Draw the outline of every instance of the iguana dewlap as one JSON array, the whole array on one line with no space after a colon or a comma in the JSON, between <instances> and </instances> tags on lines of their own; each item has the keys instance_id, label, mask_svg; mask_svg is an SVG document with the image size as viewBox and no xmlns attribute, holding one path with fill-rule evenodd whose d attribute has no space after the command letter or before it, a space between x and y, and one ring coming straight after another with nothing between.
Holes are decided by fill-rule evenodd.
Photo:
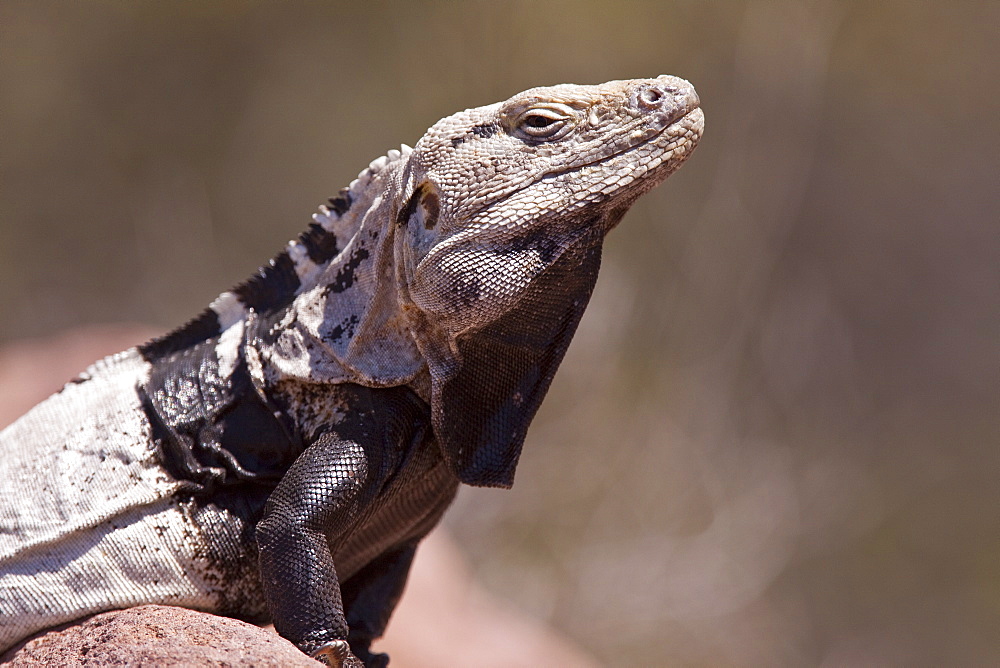
<instances>
[{"instance_id":1,"label":"iguana dewlap","mask_svg":"<svg viewBox=\"0 0 1000 668\"><path fill-rule=\"evenodd\" d=\"M692 153L703 131L703 117L695 90L683 79L663 76L590 86L564 85L529 90L503 102L457 113L434 124L417 143L378 159L314 217L314 224L250 280L219 297L198 318L162 338L100 361L0 434L0 651L39 630L100 611L149 603L173 604L252 620L272 619L277 630L304 651L339 666L384 665L388 657L369 652L370 641L380 636L399 597L418 542L437 523L460 484L510 487L525 434L580 321L597 277L603 239L638 196L664 180Z\"/></svg>"}]
</instances>

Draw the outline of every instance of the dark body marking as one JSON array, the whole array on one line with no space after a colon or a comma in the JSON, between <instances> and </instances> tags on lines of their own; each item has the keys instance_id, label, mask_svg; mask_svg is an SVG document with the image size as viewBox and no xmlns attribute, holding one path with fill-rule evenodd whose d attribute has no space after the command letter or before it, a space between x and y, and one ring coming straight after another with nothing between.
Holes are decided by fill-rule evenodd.
<instances>
[{"instance_id":1,"label":"dark body marking","mask_svg":"<svg viewBox=\"0 0 1000 668\"><path fill-rule=\"evenodd\" d=\"M213 338L161 358L151 370L149 378L138 390L166 469L177 478L192 483L191 490L198 494L210 494L218 487L243 482L276 483L303 448L292 424L256 390L251 380L243 356L239 355L231 373L227 376L221 375L216 350L217 339Z\"/></svg>"},{"instance_id":2,"label":"dark body marking","mask_svg":"<svg viewBox=\"0 0 1000 668\"><path fill-rule=\"evenodd\" d=\"M499 129L496 123L489 123L485 124L476 125L471 128L471 132L476 136L482 138L490 138L499 132Z\"/></svg>"},{"instance_id":3,"label":"dark body marking","mask_svg":"<svg viewBox=\"0 0 1000 668\"><path fill-rule=\"evenodd\" d=\"M310 259L318 265L324 264L335 256L339 251L335 234L326 230L320 224L312 223L307 230L299 236L299 240L305 248Z\"/></svg>"},{"instance_id":4,"label":"dark body marking","mask_svg":"<svg viewBox=\"0 0 1000 668\"><path fill-rule=\"evenodd\" d=\"M264 590L271 613L284 635L303 647L316 648L349 632L354 653L364 656L371 641L381 635L401 592L417 543L436 524L453 497L459 482L446 466L431 431L429 407L407 387L373 389L351 384L310 387L310 402L341 407L343 418L334 423L297 424L292 416L305 391L296 394L255 388L241 353L228 377L221 374L215 338L210 339L160 359L139 391L165 469L185 484L175 500L205 535L203 556L212 566L207 577L227 614L257 622L268 615L260 597L231 594ZM297 526L310 527L319 532L305 551ZM317 616L323 617L326 634L312 638ZM330 600L343 589L342 607L331 607ZM259 558L263 581L254 567ZM314 617L299 623L304 611ZM279 574L280 580L268 580L268 574Z\"/></svg>"},{"instance_id":5,"label":"dark body marking","mask_svg":"<svg viewBox=\"0 0 1000 668\"><path fill-rule=\"evenodd\" d=\"M206 308L196 317L181 327L161 337L152 340L138 347L138 351L147 362L153 363L159 359L220 334L220 325L217 314L211 308Z\"/></svg>"},{"instance_id":6,"label":"dark body marking","mask_svg":"<svg viewBox=\"0 0 1000 668\"><path fill-rule=\"evenodd\" d=\"M339 216L344 215L349 209L352 203L349 189L345 188L340 191L336 197L330 198L328 200L331 209Z\"/></svg>"},{"instance_id":7,"label":"dark body marking","mask_svg":"<svg viewBox=\"0 0 1000 668\"><path fill-rule=\"evenodd\" d=\"M351 287L354 283L355 277L355 273L364 261L370 256L369 251L364 248L356 248L349 259L340 269L332 282L324 288L324 294L335 293L340 293Z\"/></svg>"},{"instance_id":8,"label":"dark body marking","mask_svg":"<svg viewBox=\"0 0 1000 668\"><path fill-rule=\"evenodd\" d=\"M301 284L294 265L287 252L283 251L273 258L269 264L259 269L258 273L232 290L247 308L259 312L265 312L285 306L293 299L296 291Z\"/></svg>"}]
</instances>

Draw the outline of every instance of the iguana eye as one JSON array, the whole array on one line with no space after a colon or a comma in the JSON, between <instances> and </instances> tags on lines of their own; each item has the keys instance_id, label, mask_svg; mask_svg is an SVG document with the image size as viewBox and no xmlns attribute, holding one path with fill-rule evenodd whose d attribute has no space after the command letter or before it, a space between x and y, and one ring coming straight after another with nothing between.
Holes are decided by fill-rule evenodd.
<instances>
[{"instance_id":1,"label":"iguana eye","mask_svg":"<svg viewBox=\"0 0 1000 668\"><path fill-rule=\"evenodd\" d=\"M561 109L549 107L537 107L525 111L517 119L515 126L516 132L523 138L533 140L541 140L554 139L562 135L565 130L569 128L572 115Z\"/></svg>"},{"instance_id":2,"label":"iguana eye","mask_svg":"<svg viewBox=\"0 0 1000 668\"><path fill-rule=\"evenodd\" d=\"M555 122L555 119L541 115L535 114L527 117L524 122L528 126L532 128L543 128Z\"/></svg>"}]
</instances>

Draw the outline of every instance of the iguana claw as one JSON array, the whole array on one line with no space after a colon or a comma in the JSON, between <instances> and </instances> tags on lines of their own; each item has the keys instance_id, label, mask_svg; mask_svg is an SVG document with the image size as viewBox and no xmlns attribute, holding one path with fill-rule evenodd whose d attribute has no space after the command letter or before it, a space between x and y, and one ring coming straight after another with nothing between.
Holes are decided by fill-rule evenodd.
<instances>
[{"instance_id":1,"label":"iguana claw","mask_svg":"<svg viewBox=\"0 0 1000 668\"><path fill-rule=\"evenodd\" d=\"M341 640L329 642L325 644L313 653L312 657L326 664L332 668L365 668L364 663L353 654L347 641Z\"/></svg>"}]
</instances>

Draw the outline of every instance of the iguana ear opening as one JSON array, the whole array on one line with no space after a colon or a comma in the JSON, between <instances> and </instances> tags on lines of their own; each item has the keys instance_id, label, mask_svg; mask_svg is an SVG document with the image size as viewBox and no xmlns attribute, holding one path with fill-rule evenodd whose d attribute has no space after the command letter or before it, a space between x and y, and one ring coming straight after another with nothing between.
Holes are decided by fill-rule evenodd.
<instances>
[{"instance_id":1,"label":"iguana ear opening","mask_svg":"<svg viewBox=\"0 0 1000 668\"><path fill-rule=\"evenodd\" d=\"M516 466L528 428L570 343L592 293L600 264L601 240L587 240L573 245L533 280L513 309L484 327L462 333L454 339L452 351L457 353L457 362L446 369L431 362L433 427L445 460L461 481L469 485L508 488L512 486Z\"/></svg>"}]
</instances>

